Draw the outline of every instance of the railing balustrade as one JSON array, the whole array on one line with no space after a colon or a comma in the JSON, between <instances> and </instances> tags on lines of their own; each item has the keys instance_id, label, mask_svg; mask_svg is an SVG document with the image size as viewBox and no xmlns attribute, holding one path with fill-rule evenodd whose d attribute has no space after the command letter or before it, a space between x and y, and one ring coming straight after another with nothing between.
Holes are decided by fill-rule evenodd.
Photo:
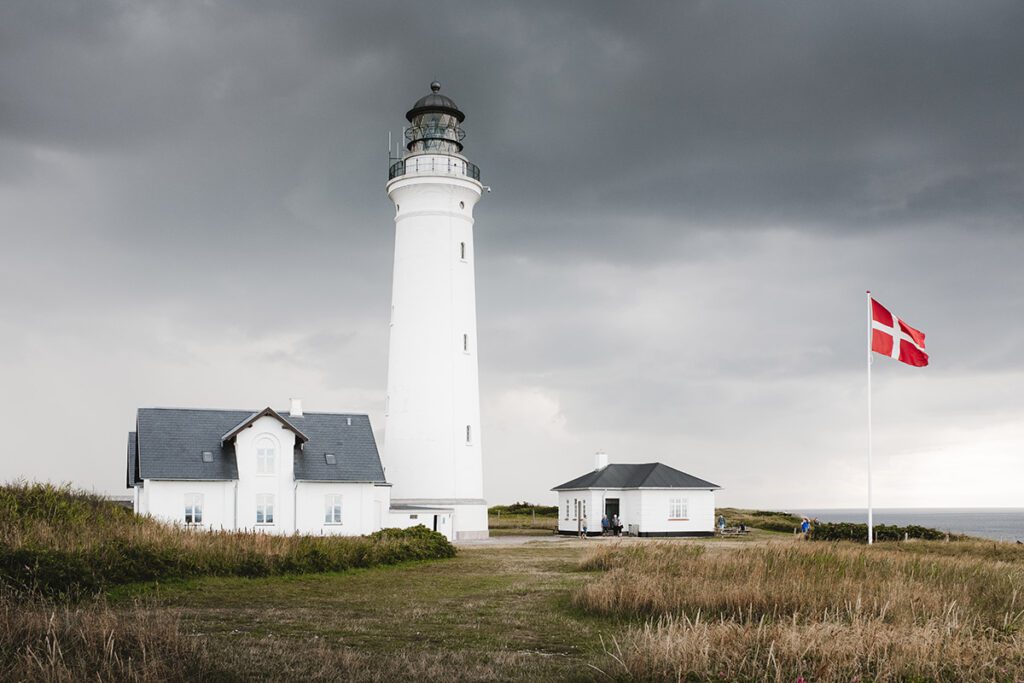
<instances>
[{"instance_id":1,"label":"railing balustrade","mask_svg":"<svg viewBox=\"0 0 1024 683\"><path fill-rule=\"evenodd\" d=\"M434 175L438 174L464 176L480 181L480 170L478 166L470 162L454 157L429 156L424 158L412 157L395 161L389 168L388 177L389 181L399 176L420 174L429 175Z\"/></svg>"}]
</instances>

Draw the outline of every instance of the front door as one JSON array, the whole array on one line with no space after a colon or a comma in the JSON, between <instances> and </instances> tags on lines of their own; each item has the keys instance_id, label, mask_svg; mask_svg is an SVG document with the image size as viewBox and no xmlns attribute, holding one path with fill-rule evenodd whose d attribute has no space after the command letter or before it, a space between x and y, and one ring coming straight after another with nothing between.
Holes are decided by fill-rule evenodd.
<instances>
[{"instance_id":1,"label":"front door","mask_svg":"<svg viewBox=\"0 0 1024 683\"><path fill-rule=\"evenodd\" d=\"M605 514L610 521L613 516L619 514L619 498L605 498Z\"/></svg>"}]
</instances>

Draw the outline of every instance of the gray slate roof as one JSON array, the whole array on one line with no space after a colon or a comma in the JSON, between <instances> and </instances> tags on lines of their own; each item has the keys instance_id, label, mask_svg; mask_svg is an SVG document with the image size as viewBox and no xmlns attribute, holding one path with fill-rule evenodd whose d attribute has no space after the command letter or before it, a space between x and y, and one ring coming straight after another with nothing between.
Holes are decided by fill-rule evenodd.
<instances>
[{"instance_id":1,"label":"gray slate roof","mask_svg":"<svg viewBox=\"0 0 1024 683\"><path fill-rule=\"evenodd\" d=\"M645 464L610 464L601 469L592 471L552 489L553 491L594 488L675 488L698 489L719 489L719 486L660 463L647 463Z\"/></svg>"},{"instance_id":2,"label":"gray slate roof","mask_svg":"<svg viewBox=\"0 0 1024 683\"><path fill-rule=\"evenodd\" d=\"M136 432L129 435L129 446L131 450L134 434L137 451L137 471L129 465L129 483L133 474L138 479L207 480L233 480L238 478L233 439L223 444L220 439L233 428L252 416L257 411L247 411L151 408L138 410ZM295 447L294 479L312 481L351 481L385 483L384 473L368 416L359 414L305 413L303 417L287 416L287 420L309 439L302 448ZM213 462L205 463L201 457L204 450L213 453ZM335 453L336 464L327 465L325 453Z\"/></svg>"}]
</instances>

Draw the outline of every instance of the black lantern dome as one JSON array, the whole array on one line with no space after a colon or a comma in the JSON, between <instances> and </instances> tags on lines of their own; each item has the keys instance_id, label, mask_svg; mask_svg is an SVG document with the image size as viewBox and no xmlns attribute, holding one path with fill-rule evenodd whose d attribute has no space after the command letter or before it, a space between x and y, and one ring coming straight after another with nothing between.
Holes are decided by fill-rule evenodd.
<instances>
[{"instance_id":1,"label":"black lantern dome","mask_svg":"<svg viewBox=\"0 0 1024 683\"><path fill-rule=\"evenodd\" d=\"M465 120L465 115L451 98L440 93L441 86L439 82L435 81L430 84L431 93L420 98L407 113L406 117L411 125L405 131L406 149L413 153L459 154L462 150L465 133L459 125Z\"/></svg>"},{"instance_id":2,"label":"black lantern dome","mask_svg":"<svg viewBox=\"0 0 1024 683\"><path fill-rule=\"evenodd\" d=\"M459 123L465 121L465 116L451 98L446 95L440 94L441 84L435 81L430 84L431 93L419 99L407 113L406 117L409 122L413 122L414 117L427 112L433 112L446 113L456 117Z\"/></svg>"}]
</instances>

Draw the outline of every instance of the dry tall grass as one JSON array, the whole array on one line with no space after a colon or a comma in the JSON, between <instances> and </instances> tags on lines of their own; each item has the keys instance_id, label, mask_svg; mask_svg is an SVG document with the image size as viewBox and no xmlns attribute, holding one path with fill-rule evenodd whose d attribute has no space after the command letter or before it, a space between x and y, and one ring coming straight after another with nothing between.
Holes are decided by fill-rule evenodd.
<instances>
[{"instance_id":1,"label":"dry tall grass","mask_svg":"<svg viewBox=\"0 0 1024 683\"><path fill-rule=\"evenodd\" d=\"M207 654L201 641L182 632L177 617L166 611L150 611L138 608L116 612L98 603L78 606L57 606L0 593L0 680L25 681L149 681L229 679L230 675L219 668Z\"/></svg>"},{"instance_id":2,"label":"dry tall grass","mask_svg":"<svg viewBox=\"0 0 1024 683\"><path fill-rule=\"evenodd\" d=\"M714 549L680 544L660 543L618 545L594 550L582 566L606 572L576 592L575 605L595 614L646 618L609 647L609 673L621 678L673 680L796 680L799 675L814 681L886 680L988 680L1015 681L1024 679L1024 552L1000 548L993 559L989 543L975 543L976 555L928 553L928 544L918 543L911 552L898 548L843 545L775 544L744 548Z\"/></svg>"}]
</instances>

